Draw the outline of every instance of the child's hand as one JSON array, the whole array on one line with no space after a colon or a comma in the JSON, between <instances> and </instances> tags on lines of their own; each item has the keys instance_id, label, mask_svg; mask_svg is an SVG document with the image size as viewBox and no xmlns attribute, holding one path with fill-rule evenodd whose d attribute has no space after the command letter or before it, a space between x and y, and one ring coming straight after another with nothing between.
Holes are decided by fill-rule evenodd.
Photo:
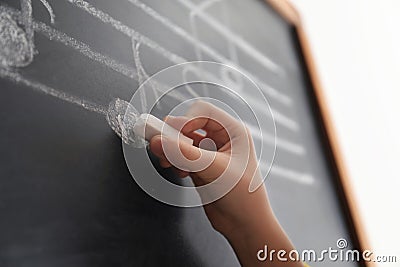
<instances>
[{"instance_id":1,"label":"child's hand","mask_svg":"<svg viewBox=\"0 0 400 267\"><path fill-rule=\"evenodd\" d=\"M195 103L185 117L166 117L166 122L194 140L194 145L190 144L156 136L151 139L150 146L151 151L160 158L160 165L165 168L174 167L181 178L190 175L196 187L211 183L217 179L222 182L205 192L199 192L203 201L208 203L203 207L213 227L222 234L230 241L240 260L242 265L255 266L262 263L257 260L257 253L270 239L274 239L268 247L278 249L292 247L289 241L277 222L268 201L266 190L262 184L255 192L249 193L249 187L252 179L259 184L262 178L258 168L258 164L251 135L243 123L235 119L224 111L209 103L200 101ZM237 183L231 191L227 190L225 186L227 179ZM216 194L226 193L223 197L211 203L207 200ZM215 151L203 149L200 147L212 147L213 142L215 146ZM203 130L207 134L201 135L196 130ZM273 266L280 266L280 262L275 262Z\"/></svg>"},{"instance_id":2,"label":"child's hand","mask_svg":"<svg viewBox=\"0 0 400 267\"><path fill-rule=\"evenodd\" d=\"M180 177L191 176L195 185L199 186L210 183L217 179L235 179L239 182L231 192L217 192L219 193L229 193L222 198L204 207L208 217L215 229L225 235L230 235L237 231L267 218L272 215L268 203L265 190L262 185L255 193L249 194L249 184L253 177L259 180L260 176L257 167L257 161L251 136L244 125L219 108L206 102L196 102L185 117L167 117L165 122L178 129L182 128L182 133L194 140L194 145L182 142L178 145L183 156L179 156L177 151L173 151L173 140L169 139L163 141L160 136L153 137L150 144L151 151L160 158L160 165L165 168L174 167ZM198 147L210 146L213 140L217 151L206 150ZM205 131L207 135L201 135L196 131L200 129Z\"/></svg>"}]
</instances>

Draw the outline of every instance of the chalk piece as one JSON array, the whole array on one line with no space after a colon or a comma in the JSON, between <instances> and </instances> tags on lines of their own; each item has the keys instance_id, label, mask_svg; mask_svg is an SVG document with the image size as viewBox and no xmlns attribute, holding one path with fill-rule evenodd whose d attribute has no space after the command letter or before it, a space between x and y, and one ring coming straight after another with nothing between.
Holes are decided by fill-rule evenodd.
<instances>
[{"instance_id":1,"label":"chalk piece","mask_svg":"<svg viewBox=\"0 0 400 267\"><path fill-rule=\"evenodd\" d=\"M156 135L163 135L170 138L175 140L179 138L179 140L193 145L193 140L186 136L181 133L177 130L161 120L150 114L141 114L139 118L136 122L133 128L136 135L138 135L147 140L149 140Z\"/></svg>"}]
</instances>

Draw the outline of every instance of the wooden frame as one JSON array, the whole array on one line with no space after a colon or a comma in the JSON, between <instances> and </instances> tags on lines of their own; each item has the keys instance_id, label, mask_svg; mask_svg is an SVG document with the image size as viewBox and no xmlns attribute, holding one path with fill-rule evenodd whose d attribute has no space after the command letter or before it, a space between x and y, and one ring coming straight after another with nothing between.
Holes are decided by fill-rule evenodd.
<instances>
[{"instance_id":1,"label":"wooden frame","mask_svg":"<svg viewBox=\"0 0 400 267\"><path fill-rule=\"evenodd\" d=\"M288 0L264 0L272 6L275 11L279 14L289 23L294 27L299 43L307 73L311 83L316 105L321 121L321 127L327 143L329 155L332 160L333 166L337 175L337 182L340 198L346 214L348 225L354 246L361 251L369 249L371 250L357 206L353 191L342 155L339 147L339 143L336 137L334 126L326 102L321 83L319 79L316 66L312 55L310 46L299 13ZM361 266L373 267L375 264L371 262L360 261Z\"/></svg>"}]
</instances>

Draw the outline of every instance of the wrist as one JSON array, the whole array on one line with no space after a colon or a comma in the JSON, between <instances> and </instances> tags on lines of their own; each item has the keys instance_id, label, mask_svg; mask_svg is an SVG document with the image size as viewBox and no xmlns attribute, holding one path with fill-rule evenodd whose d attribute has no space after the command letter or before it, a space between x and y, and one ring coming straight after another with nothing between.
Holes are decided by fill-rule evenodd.
<instances>
[{"instance_id":1,"label":"wrist","mask_svg":"<svg viewBox=\"0 0 400 267\"><path fill-rule=\"evenodd\" d=\"M225 231L223 234L229 242L234 242L247 240L254 239L255 236L264 236L269 233L273 232L280 227L274 214L272 213L265 214L261 216L260 215L255 217L250 221L243 221L239 223L234 224L229 231Z\"/></svg>"}]
</instances>

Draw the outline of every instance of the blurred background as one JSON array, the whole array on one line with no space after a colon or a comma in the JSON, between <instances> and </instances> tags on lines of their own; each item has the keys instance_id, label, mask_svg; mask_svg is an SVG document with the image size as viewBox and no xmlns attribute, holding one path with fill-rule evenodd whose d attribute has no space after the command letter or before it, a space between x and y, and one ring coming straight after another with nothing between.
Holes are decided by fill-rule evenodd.
<instances>
[{"instance_id":1,"label":"blurred background","mask_svg":"<svg viewBox=\"0 0 400 267\"><path fill-rule=\"evenodd\" d=\"M394 0L323 0L291 0L301 14L311 45L328 103L355 192L359 207L370 242L376 253L388 255L393 254L400 256L400 190L400 65L400 1Z\"/></svg>"}]
</instances>

